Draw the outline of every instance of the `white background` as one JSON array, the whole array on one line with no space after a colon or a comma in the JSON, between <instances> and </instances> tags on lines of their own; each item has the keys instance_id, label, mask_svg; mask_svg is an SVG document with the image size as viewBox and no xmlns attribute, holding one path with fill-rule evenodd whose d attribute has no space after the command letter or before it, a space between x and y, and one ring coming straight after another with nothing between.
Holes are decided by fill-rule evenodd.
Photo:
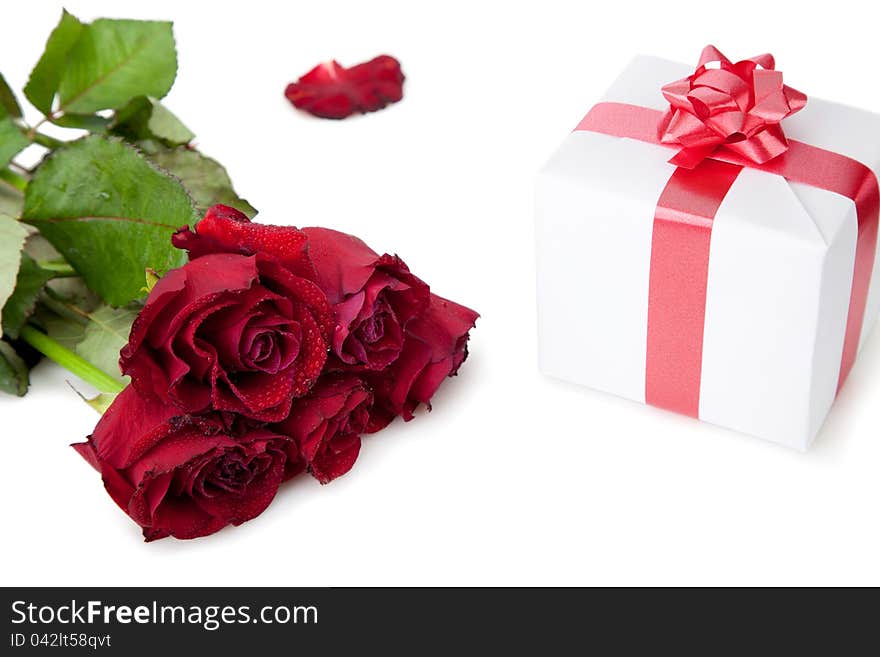
<instances>
[{"instance_id":1,"label":"white background","mask_svg":"<svg viewBox=\"0 0 880 657\"><path fill-rule=\"evenodd\" d=\"M874 332L813 449L805 455L716 427L543 377L536 369L532 195L534 174L635 52L694 62L709 41L734 59L772 50L789 83L809 94L880 111L876 18L863 15L869 3L839 1L810 13L809 4L742 2L559 3L387 2L183 3L67 0L66 7L85 21L102 16L174 20L180 72L166 104L196 132L200 148L226 165L239 191L257 207L265 223L329 226L358 234L379 251L397 252L439 293L471 306L482 314L460 377L448 381L435 400L435 412L367 438L355 470L324 488L305 476L285 486L267 512L253 521L195 541L142 542L139 529L105 495L98 476L68 445L89 433L98 417L67 387L65 373L46 362L35 369L27 398L0 398L2 533L0 583L7 585L135 585L880 584L880 431L880 337ZM325 58L351 64L384 52L400 58L407 76L404 101L382 112L341 122L320 121L294 111L282 97L285 85ZM0 28L0 68L13 88L20 91L61 11L61 3L31 1L7 8Z\"/></svg>"}]
</instances>

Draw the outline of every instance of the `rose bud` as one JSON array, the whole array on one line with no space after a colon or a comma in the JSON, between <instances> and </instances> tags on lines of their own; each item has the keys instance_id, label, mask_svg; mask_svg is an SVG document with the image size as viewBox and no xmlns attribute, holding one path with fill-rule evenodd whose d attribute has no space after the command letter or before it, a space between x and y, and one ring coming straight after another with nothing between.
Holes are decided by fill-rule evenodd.
<instances>
[{"instance_id":1,"label":"rose bud","mask_svg":"<svg viewBox=\"0 0 880 657\"><path fill-rule=\"evenodd\" d=\"M287 415L293 398L305 394L318 377L326 360L327 343L333 326L332 311L323 292L312 282L293 274L269 255L212 254L197 258L165 275L156 283L131 330L129 342L121 352L120 366L140 393L174 405L187 414L223 410L266 422L279 421Z\"/></svg>"},{"instance_id":2,"label":"rose bud","mask_svg":"<svg viewBox=\"0 0 880 657\"><path fill-rule=\"evenodd\" d=\"M358 457L361 444L361 435L365 430L369 421L373 397L361 379L351 375L328 375L320 380L306 397L296 400L287 420L276 427L278 431L295 439L300 448L300 454L313 476L324 485L349 471Z\"/></svg>"},{"instance_id":3,"label":"rose bud","mask_svg":"<svg viewBox=\"0 0 880 657\"><path fill-rule=\"evenodd\" d=\"M380 256L357 237L326 228L305 228L301 231L308 236L310 256L317 272L317 281L325 292L336 313L337 325L332 338L331 349L338 363L329 363L330 367L358 370L382 370L399 357L403 343L406 325L424 312L427 307L430 294L428 286L412 274L401 258L387 254Z\"/></svg>"},{"instance_id":4,"label":"rose bud","mask_svg":"<svg viewBox=\"0 0 880 657\"><path fill-rule=\"evenodd\" d=\"M288 437L242 423L233 431L220 415L199 418L180 416L178 410L154 399L144 398L130 385L116 398L86 442L72 446L100 472L106 489L114 501L142 528L145 539L150 541L169 536L186 539L212 534L228 525L238 525L262 513L275 496L279 484L304 470L295 442Z\"/></svg>"},{"instance_id":5,"label":"rose bud","mask_svg":"<svg viewBox=\"0 0 880 657\"><path fill-rule=\"evenodd\" d=\"M470 329L474 327L478 314L463 306L431 293L429 306L425 313L408 324L401 356L385 371L367 374L367 380L373 387L375 403L368 432L375 432L387 425L396 416L401 414L406 422L413 418L413 412L419 404L425 404L430 411L432 397L446 377L455 376L468 354L467 347Z\"/></svg>"}]
</instances>

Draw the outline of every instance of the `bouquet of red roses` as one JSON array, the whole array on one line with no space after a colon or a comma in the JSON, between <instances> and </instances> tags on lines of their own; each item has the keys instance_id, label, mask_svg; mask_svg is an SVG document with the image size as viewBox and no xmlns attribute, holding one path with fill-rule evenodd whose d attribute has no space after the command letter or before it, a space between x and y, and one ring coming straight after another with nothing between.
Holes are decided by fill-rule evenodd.
<instances>
[{"instance_id":1,"label":"bouquet of red roses","mask_svg":"<svg viewBox=\"0 0 880 657\"><path fill-rule=\"evenodd\" d=\"M306 470L324 484L350 470L359 453L362 434L379 431L398 415L409 421L419 403L427 405L444 378L455 375L467 355L466 342L477 317L473 311L435 295L397 256L379 255L356 237L324 228L297 228L256 224L232 207L214 205L193 230L184 227L173 236L174 245L189 252L190 262L162 277L151 290L121 353L121 369L133 382L114 400L88 441L73 446L100 471L110 496L141 526L148 541L170 535L180 538L201 536L257 516L271 502L280 483Z\"/></svg>"},{"instance_id":2,"label":"bouquet of red roses","mask_svg":"<svg viewBox=\"0 0 880 657\"><path fill-rule=\"evenodd\" d=\"M256 210L236 194L223 167L194 148L192 133L158 100L167 93L176 75L176 54L170 23L100 19L88 25L65 12L23 91L43 117L29 126L13 93L0 76L0 306L4 336L0 344L0 390L21 395L28 390L28 371L41 353L89 382L102 393L89 402L104 414L91 436L73 447L100 472L109 495L142 529L147 541L164 537L195 538L253 518L268 506L282 482L306 471L324 484L352 469L364 435L379 431L400 415L407 421L463 363L477 313L434 294L396 255L379 255L358 238L329 229L266 225L250 221ZM89 133L69 143L39 129L48 123ZM16 158L35 147L45 151L33 167Z\"/></svg>"}]
</instances>

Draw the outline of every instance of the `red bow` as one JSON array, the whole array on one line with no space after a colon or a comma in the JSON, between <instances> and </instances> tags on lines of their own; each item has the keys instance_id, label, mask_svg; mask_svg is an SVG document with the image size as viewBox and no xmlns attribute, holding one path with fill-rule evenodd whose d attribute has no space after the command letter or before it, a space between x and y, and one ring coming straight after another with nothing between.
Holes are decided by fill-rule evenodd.
<instances>
[{"instance_id":1,"label":"red bow","mask_svg":"<svg viewBox=\"0 0 880 657\"><path fill-rule=\"evenodd\" d=\"M789 148L780 124L783 119L803 108L807 100L806 95L783 84L781 71L775 71L773 55L766 54L733 63L712 45L704 48L697 68L692 75L664 86L661 92L671 105L658 126L661 143L680 145L682 149L668 162L690 170L718 149L729 150L757 164L762 164L776 157Z\"/></svg>"}]
</instances>

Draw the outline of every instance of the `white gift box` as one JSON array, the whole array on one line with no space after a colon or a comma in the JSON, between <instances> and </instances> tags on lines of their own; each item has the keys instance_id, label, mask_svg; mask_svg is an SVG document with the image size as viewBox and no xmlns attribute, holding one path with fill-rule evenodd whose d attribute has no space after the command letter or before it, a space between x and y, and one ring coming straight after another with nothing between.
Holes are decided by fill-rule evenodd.
<instances>
[{"instance_id":1,"label":"white gift box","mask_svg":"<svg viewBox=\"0 0 880 657\"><path fill-rule=\"evenodd\" d=\"M845 196L746 167L738 176L717 210L711 230L699 390L698 418L805 451L818 432L836 396L852 284L858 228L854 202ZM659 197L676 167L667 162L675 151L665 146L588 131L571 132L538 176L536 199L537 279L540 367L546 374L645 403L649 286L654 218ZM853 158L880 172L880 115L809 97L806 107L782 122L787 137ZM692 73L694 67L649 57L636 57L614 83L603 100L663 110L668 107L659 88ZM859 345L863 343L880 310L879 268L874 265Z\"/></svg>"}]
</instances>

